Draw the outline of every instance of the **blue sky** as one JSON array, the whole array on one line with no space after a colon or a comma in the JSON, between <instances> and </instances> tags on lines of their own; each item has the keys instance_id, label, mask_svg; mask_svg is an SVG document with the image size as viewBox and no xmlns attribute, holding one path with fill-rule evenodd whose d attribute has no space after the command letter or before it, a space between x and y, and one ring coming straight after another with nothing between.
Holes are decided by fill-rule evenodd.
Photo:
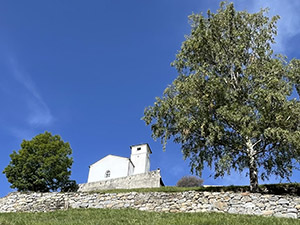
<instances>
[{"instance_id":1,"label":"blue sky","mask_svg":"<svg viewBox=\"0 0 300 225\"><path fill-rule=\"evenodd\" d=\"M177 73L170 65L180 47L185 35L190 31L187 16L193 13L206 12L209 8L214 11L218 8L219 0L153 0L149 1L137 0L107 0L71 1L61 0L45 1L31 0L23 1L0 1L0 120L1 124L0 129L0 172L8 165L13 150L18 150L23 139L29 139L47 130L53 134L57 134L70 143L73 150L74 163L72 169L72 178L79 183L87 182L88 166L108 154L130 157L130 144L149 143L153 153L151 157L151 169L161 168L162 177L166 185L174 185L182 176L190 174L188 161L184 161L178 145L168 143L165 153L159 141L155 142L151 139L150 127L146 127L141 119L145 107L153 104L156 96L161 96L163 91L175 78ZM270 15L278 14L282 17L279 23L276 51L281 52L291 58L300 58L299 36L300 26L300 2L292 0L281 1L277 0L256 1L240 0L235 2L238 9L254 12L263 7L270 7ZM214 180L212 171L205 169L203 174L204 184L248 184L248 178L234 173L221 179ZM0 197L12 191L5 175L0 173ZM296 173L291 181L300 181Z\"/></svg>"}]
</instances>

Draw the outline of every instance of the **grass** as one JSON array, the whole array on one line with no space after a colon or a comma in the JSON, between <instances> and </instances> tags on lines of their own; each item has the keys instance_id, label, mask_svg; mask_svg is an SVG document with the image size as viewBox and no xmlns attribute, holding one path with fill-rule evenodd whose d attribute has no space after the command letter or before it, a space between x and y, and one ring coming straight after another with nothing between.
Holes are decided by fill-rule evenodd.
<instances>
[{"instance_id":1,"label":"grass","mask_svg":"<svg viewBox=\"0 0 300 225\"><path fill-rule=\"evenodd\" d=\"M0 225L134 225L140 225L144 224L151 225L190 225L194 224L201 225L296 225L300 225L300 220L282 218L241 215L217 213L161 213L140 211L132 209L73 209L65 211L59 211L44 213L4 213L0 214Z\"/></svg>"},{"instance_id":2,"label":"grass","mask_svg":"<svg viewBox=\"0 0 300 225\"><path fill-rule=\"evenodd\" d=\"M204 186L198 187L187 187L167 186L162 186L164 187L152 188L146 188L126 189L114 189L104 190L92 191L89 193L117 193L138 192L144 192L142 193L149 192L164 192L168 193L175 192L194 191L205 192L203 191L212 192L230 191L237 192L241 192L248 191L249 187L250 186L220 186L202 187Z\"/></svg>"},{"instance_id":3,"label":"grass","mask_svg":"<svg viewBox=\"0 0 300 225\"><path fill-rule=\"evenodd\" d=\"M119 193L138 192L144 192L142 193L149 192L164 192L168 193L173 192L194 191L203 191L206 189L203 187L185 187L167 186L162 186L164 187L152 188L145 188L127 189L115 189L105 190L93 191L89 193Z\"/></svg>"},{"instance_id":4,"label":"grass","mask_svg":"<svg viewBox=\"0 0 300 225\"><path fill-rule=\"evenodd\" d=\"M249 191L249 186L236 186L230 185L232 186L218 186L202 187L204 186L198 187L185 187L167 186L156 188L149 188L127 189L119 189L105 190L93 191L90 193L116 193L137 192L174 192L193 191L197 191L201 192L205 191L210 192L219 192L223 191L226 192L230 191L235 192L244 192ZM300 183L286 183L282 184L271 184L259 185L260 191L261 193L276 194L283 194L296 195L300 196Z\"/></svg>"}]
</instances>

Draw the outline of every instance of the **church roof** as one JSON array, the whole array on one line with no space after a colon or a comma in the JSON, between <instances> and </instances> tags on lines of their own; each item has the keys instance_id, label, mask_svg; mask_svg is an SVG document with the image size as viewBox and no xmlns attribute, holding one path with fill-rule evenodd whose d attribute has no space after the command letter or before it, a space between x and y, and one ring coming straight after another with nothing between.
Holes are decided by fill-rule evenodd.
<instances>
[{"instance_id":1,"label":"church roof","mask_svg":"<svg viewBox=\"0 0 300 225\"><path fill-rule=\"evenodd\" d=\"M108 157L115 157L122 158L126 160L129 160L131 163L132 164L131 160L129 158L120 156L112 155L110 154L106 156L99 160L94 163L92 163L89 167L93 166L94 164L98 163Z\"/></svg>"}]
</instances>

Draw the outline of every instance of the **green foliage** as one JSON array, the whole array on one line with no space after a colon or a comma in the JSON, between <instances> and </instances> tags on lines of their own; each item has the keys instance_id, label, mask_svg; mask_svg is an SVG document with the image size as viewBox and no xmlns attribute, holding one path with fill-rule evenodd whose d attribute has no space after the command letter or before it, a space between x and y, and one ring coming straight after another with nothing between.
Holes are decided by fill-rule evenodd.
<instances>
[{"instance_id":1,"label":"green foliage","mask_svg":"<svg viewBox=\"0 0 300 225\"><path fill-rule=\"evenodd\" d=\"M159 225L185 225L189 224L208 225L256 225L262 224L265 225L294 225L299 224L299 220L295 219L291 219L271 217L227 214L223 213L166 213L148 212L131 209L71 209L73 210L51 212L47 213L8 213L0 214L0 225L15 225L19 224L42 225L85 225L90 224L105 225L109 224L120 225L130 225L143 224L148 225L152 224Z\"/></svg>"},{"instance_id":2,"label":"green foliage","mask_svg":"<svg viewBox=\"0 0 300 225\"><path fill-rule=\"evenodd\" d=\"M75 180L69 180L67 181L66 181L64 185L61 188L61 192L76 192L79 188L79 187Z\"/></svg>"},{"instance_id":3,"label":"green foliage","mask_svg":"<svg viewBox=\"0 0 300 225\"><path fill-rule=\"evenodd\" d=\"M179 76L166 88L162 98L157 97L154 106L146 107L143 119L147 125L151 125L153 139L160 138L164 146L171 137L175 142L180 144L185 158L189 158L191 162L191 170L200 176L205 164L214 169L216 178L230 173L232 169L242 172L245 168L249 169L251 191L257 190L258 178L267 179L272 174L282 178L287 178L291 176L293 170L300 160L300 133L299 129L300 113L300 105L299 101L290 97L294 88L300 92L300 60L294 59L288 63L285 56L273 55L272 44L275 44L274 37L277 33L276 22L280 16L270 18L266 16L267 10L262 9L259 13L251 14L245 11L236 11L232 3L228 4L222 2L217 13L207 12L206 18L201 14L194 14L189 17L191 24L191 34L187 36L172 65L178 70Z\"/></svg>"},{"instance_id":4,"label":"green foliage","mask_svg":"<svg viewBox=\"0 0 300 225\"><path fill-rule=\"evenodd\" d=\"M52 136L52 134L48 132L36 136L30 141L23 140L21 144L21 148L18 152L14 151L10 156L11 160L8 166L3 171L11 185L12 188L16 188L20 191L32 191L47 192L51 190L54 191L60 189L64 191L68 191L76 188L76 182L69 180L71 172L70 170L73 160L70 156L72 154L72 150L69 144L64 142L59 135Z\"/></svg>"},{"instance_id":5,"label":"green foliage","mask_svg":"<svg viewBox=\"0 0 300 225\"><path fill-rule=\"evenodd\" d=\"M203 179L201 179L195 176L186 176L182 177L177 183L176 186L179 187L197 187L202 186L203 182Z\"/></svg>"}]
</instances>

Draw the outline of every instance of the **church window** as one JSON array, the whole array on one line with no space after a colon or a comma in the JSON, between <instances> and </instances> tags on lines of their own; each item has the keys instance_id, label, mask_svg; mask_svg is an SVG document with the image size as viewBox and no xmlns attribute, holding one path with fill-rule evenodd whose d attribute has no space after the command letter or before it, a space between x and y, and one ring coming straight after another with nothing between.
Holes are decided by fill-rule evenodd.
<instances>
[{"instance_id":1,"label":"church window","mask_svg":"<svg viewBox=\"0 0 300 225\"><path fill-rule=\"evenodd\" d=\"M107 170L105 173L105 178L109 178L111 174L110 170Z\"/></svg>"},{"instance_id":2,"label":"church window","mask_svg":"<svg viewBox=\"0 0 300 225\"><path fill-rule=\"evenodd\" d=\"M138 147L137 150L141 150L141 147Z\"/></svg>"}]
</instances>

